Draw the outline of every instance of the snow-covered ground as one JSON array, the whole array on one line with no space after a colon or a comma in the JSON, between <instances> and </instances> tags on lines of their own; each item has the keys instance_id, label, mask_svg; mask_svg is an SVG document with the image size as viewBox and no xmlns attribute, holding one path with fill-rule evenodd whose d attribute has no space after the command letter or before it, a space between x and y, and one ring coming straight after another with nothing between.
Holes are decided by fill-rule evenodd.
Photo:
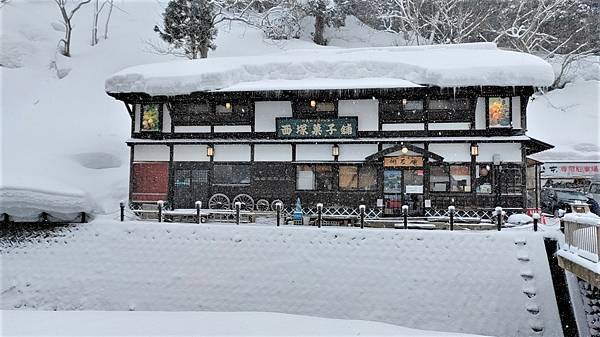
<instances>
[{"instance_id":1,"label":"snow-covered ground","mask_svg":"<svg viewBox=\"0 0 600 337\"><path fill-rule=\"evenodd\" d=\"M342 320L274 313L256 312L166 312L64 311L16 311L1 311L0 328L3 336L209 336L396 336L419 337L476 337L475 335L455 333L448 333L410 329L383 323L353 320Z\"/></svg>"},{"instance_id":2,"label":"snow-covered ground","mask_svg":"<svg viewBox=\"0 0 600 337\"><path fill-rule=\"evenodd\" d=\"M66 227L47 237L40 235L3 243L1 250L1 309L73 310L244 311L276 312L332 318L377 321L418 329L500 336L538 336L536 330L543 329L546 336L561 336L562 332L541 233L515 231L461 232L376 229L322 228L295 226L239 226L228 224L175 224L137 221L123 223L106 219L98 219L88 224Z\"/></svg>"}]
</instances>

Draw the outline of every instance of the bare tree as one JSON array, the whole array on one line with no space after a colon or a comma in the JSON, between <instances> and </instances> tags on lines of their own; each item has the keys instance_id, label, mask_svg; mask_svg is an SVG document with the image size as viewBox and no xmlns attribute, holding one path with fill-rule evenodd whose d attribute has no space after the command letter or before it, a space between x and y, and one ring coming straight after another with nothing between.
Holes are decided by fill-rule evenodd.
<instances>
[{"instance_id":1,"label":"bare tree","mask_svg":"<svg viewBox=\"0 0 600 337\"><path fill-rule=\"evenodd\" d=\"M68 57L72 56L71 55L70 45L71 43L71 37L73 28L72 23L72 19L74 15L82 6L91 2L91 0L82 0L76 3L70 11L67 8L69 0L54 0L58 7L59 7L65 28L65 37L58 42L63 44L62 54Z\"/></svg>"},{"instance_id":2,"label":"bare tree","mask_svg":"<svg viewBox=\"0 0 600 337\"><path fill-rule=\"evenodd\" d=\"M109 8L105 23L104 36L104 40L108 39L108 33L109 21L110 21L114 5L114 0L108 0Z\"/></svg>"}]
</instances>

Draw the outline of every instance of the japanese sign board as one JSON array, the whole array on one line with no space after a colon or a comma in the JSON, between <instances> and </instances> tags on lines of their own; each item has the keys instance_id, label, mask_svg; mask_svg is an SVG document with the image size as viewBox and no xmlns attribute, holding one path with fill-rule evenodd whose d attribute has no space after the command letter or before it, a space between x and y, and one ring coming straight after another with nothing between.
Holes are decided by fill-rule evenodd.
<instances>
[{"instance_id":1,"label":"japanese sign board","mask_svg":"<svg viewBox=\"0 0 600 337\"><path fill-rule=\"evenodd\" d=\"M392 157L384 157L384 167L418 167L423 166L423 158L419 156L394 156Z\"/></svg>"},{"instance_id":2,"label":"japanese sign board","mask_svg":"<svg viewBox=\"0 0 600 337\"><path fill-rule=\"evenodd\" d=\"M596 175L600 175L600 162L596 163L545 163L541 165L540 174L542 178L590 178Z\"/></svg>"},{"instance_id":3,"label":"japanese sign board","mask_svg":"<svg viewBox=\"0 0 600 337\"><path fill-rule=\"evenodd\" d=\"M358 122L357 118L347 117L346 118L324 119L308 119L276 118L277 134L278 138L351 138L356 137L357 127Z\"/></svg>"}]
</instances>

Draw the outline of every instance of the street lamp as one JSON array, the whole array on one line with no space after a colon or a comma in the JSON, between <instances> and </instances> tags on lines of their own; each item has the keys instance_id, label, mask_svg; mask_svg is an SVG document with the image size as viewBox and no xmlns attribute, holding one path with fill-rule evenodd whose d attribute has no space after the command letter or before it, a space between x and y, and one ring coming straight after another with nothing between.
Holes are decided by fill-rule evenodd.
<instances>
[{"instance_id":1,"label":"street lamp","mask_svg":"<svg viewBox=\"0 0 600 337\"><path fill-rule=\"evenodd\" d=\"M479 154L479 148L477 144L472 144L470 148L470 152L471 156L478 156Z\"/></svg>"},{"instance_id":2,"label":"street lamp","mask_svg":"<svg viewBox=\"0 0 600 337\"><path fill-rule=\"evenodd\" d=\"M211 145L210 144L207 148L207 156L209 157L213 157L214 155L214 147Z\"/></svg>"},{"instance_id":3,"label":"street lamp","mask_svg":"<svg viewBox=\"0 0 600 337\"><path fill-rule=\"evenodd\" d=\"M339 156L339 146L336 144L335 143L332 147L332 156L336 157Z\"/></svg>"}]
</instances>

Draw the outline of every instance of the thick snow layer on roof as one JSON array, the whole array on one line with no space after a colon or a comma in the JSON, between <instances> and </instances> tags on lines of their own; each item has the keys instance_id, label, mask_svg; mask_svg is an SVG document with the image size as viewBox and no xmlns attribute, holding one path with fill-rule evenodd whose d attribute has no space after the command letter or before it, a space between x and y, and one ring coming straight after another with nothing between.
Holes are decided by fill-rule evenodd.
<instances>
[{"instance_id":1,"label":"thick snow layer on roof","mask_svg":"<svg viewBox=\"0 0 600 337\"><path fill-rule=\"evenodd\" d=\"M343 80L346 87L351 79L359 89L363 80L370 82L374 78L386 78L381 87L395 86L389 79L408 81L418 84L448 87L475 86L483 85L514 86L522 85L547 86L553 82L554 74L550 64L533 55L498 49L494 43L473 43L469 44L405 47L357 48L352 49L338 48L327 48L291 51L275 54L257 56L212 58L196 60L185 60L136 66L122 70L106 80L105 87L107 92L143 92L152 95L173 95L204 91L244 89L245 82L253 90L271 90L286 89L291 83L282 83L282 87L275 86L273 81L303 81L316 78L325 78L330 81Z\"/></svg>"},{"instance_id":2,"label":"thick snow layer on roof","mask_svg":"<svg viewBox=\"0 0 600 337\"><path fill-rule=\"evenodd\" d=\"M273 219L260 225L208 224L185 224L146 222L118 222L99 215L92 223L59 229L48 237L25 236L23 244L11 242L5 247L0 239L2 261L0 306L2 310L35 308L41 310L229 311L250 311L275 312L331 318L377 321L418 329L500 336L540 336L535 330L543 330L545 336L563 336L554 293L542 233L510 231L432 231L293 226L276 227Z\"/></svg>"}]
</instances>

